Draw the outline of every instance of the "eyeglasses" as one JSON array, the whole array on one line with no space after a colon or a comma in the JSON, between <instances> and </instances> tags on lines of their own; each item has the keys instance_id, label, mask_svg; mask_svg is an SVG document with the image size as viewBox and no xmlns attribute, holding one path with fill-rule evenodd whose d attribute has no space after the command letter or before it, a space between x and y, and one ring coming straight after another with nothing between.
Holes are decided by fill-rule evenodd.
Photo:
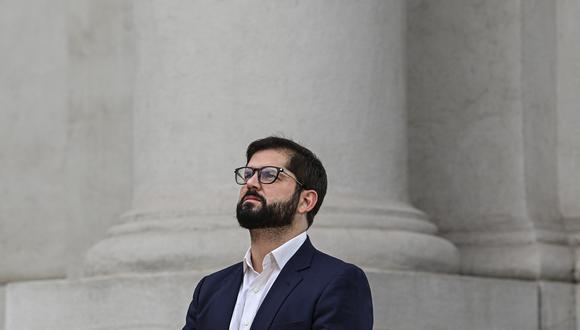
<instances>
[{"instance_id":1,"label":"eyeglasses","mask_svg":"<svg viewBox=\"0 0 580 330\"><path fill-rule=\"evenodd\" d=\"M263 184L269 184L273 183L277 180L280 173L282 173L296 181L303 188L303 184L292 175L288 174L284 168L272 166L266 166L261 168L243 167L239 167L234 170L236 183L240 185L246 184L249 179L258 171L258 181Z\"/></svg>"}]
</instances>

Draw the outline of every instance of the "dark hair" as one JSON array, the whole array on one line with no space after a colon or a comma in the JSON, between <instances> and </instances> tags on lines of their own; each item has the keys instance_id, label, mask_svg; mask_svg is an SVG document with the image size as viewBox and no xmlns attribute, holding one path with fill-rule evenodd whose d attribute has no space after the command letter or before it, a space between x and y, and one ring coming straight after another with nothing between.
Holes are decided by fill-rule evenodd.
<instances>
[{"instance_id":1,"label":"dark hair","mask_svg":"<svg viewBox=\"0 0 580 330\"><path fill-rule=\"evenodd\" d=\"M311 226L314 218L320 208L325 196L327 187L327 179L326 172L321 162L313 152L291 140L281 137L272 136L254 141L248 146L246 153L247 163L256 152L271 149L284 151L289 154L289 164L287 164L287 168L296 175L297 179L303 184L303 189L307 189L316 190L318 197L317 202L313 209L307 213L308 226Z\"/></svg>"}]
</instances>

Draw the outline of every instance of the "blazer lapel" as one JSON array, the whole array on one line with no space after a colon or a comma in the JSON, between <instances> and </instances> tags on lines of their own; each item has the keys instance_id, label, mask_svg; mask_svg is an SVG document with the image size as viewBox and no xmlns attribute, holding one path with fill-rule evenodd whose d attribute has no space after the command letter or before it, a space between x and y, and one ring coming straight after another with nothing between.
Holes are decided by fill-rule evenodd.
<instances>
[{"instance_id":1,"label":"blazer lapel","mask_svg":"<svg viewBox=\"0 0 580 330\"><path fill-rule=\"evenodd\" d=\"M228 330L239 291L243 278L243 268L241 263L239 263L239 267L236 267L232 273L223 283L223 285L217 293L212 298L212 302L208 305L213 306L207 310L212 314L207 316L211 329Z\"/></svg>"},{"instance_id":2,"label":"blazer lapel","mask_svg":"<svg viewBox=\"0 0 580 330\"><path fill-rule=\"evenodd\" d=\"M285 299L302 280L300 271L309 267L315 250L308 237L296 253L287 263L280 273L267 294L258 310L251 326L251 330L266 329L269 327Z\"/></svg>"}]
</instances>

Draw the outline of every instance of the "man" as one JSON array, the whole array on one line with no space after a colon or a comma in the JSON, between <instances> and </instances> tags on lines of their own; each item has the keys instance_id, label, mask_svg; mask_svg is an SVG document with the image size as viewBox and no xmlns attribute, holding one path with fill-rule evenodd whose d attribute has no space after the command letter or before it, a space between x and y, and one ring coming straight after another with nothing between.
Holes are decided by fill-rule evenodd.
<instances>
[{"instance_id":1,"label":"man","mask_svg":"<svg viewBox=\"0 0 580 330\"><path fill-rule=\"evenodd\" d=\"M239 224L250 231L251 245L242 262L205 277L200 281L195 289L183 330L207 330L248 329L252 330L281 329L371 330L373 321L370 289L365 275L361 269L318 251L312 245L306 233L321 205L325 195L327 182L325 169L319 159L309 150L290 140L278 137L268 137L253 142L248 146L246 154L247 161L246 166L235 169L235 180L241 187L236 212Z\"/></svg>"}]
</instances>

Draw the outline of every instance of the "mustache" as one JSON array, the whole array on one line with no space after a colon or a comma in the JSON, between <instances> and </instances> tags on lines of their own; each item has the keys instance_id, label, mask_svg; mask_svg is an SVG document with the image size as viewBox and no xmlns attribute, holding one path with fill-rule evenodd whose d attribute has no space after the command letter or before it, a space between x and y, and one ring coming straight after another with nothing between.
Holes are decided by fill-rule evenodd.
<instances>
[{"instance_id":1,"label":"mustache","mask_svg":"<svg viewBox=\"0 0 580 330\"><path fill-rule=\"evenodd\" d=\"M266 201L264 197L259 194L254 190L248 190L242 197L242 202L246 197L251 196L253 196L257 198L264 204L266 203Z\"/></svg>"}]
</instances>

